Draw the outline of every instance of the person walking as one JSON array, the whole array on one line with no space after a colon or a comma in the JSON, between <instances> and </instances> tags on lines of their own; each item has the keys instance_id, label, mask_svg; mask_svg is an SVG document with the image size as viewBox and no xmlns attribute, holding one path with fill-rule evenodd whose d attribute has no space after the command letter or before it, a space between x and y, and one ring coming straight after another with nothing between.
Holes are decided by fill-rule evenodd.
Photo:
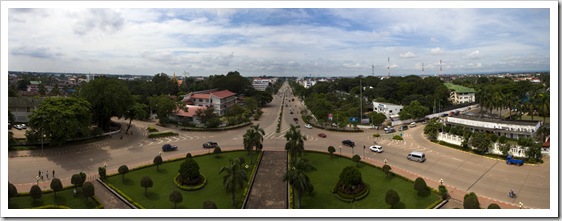
<instances>
[{"instance_id":1,"label":"person walking","mask_svg":"<svg viewBox=\"0 0 562 221\"><path fill-rule=\"evenodd\" d=\"M52 170L53 178L55 178L55 170Z\"/></svg>"},{"instance_id":2,"label":"person walking","mask_svg":"<svg viewBox=\"0 0 562 221\"><path fill-rule=\"evenodd\" d=\"M48 177L49 173L48 170L45 172L47 179L49 179L49 175Z\"/></svg>"}]
</instances>

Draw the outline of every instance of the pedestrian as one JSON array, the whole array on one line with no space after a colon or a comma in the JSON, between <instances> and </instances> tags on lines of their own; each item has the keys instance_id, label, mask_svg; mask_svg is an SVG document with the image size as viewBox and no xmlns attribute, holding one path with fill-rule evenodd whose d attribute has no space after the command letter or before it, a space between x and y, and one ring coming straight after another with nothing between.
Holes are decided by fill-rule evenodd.
<instances>
[{"instance_id":1,"label":"pedestrian","mask_svg":"<svg viewBox=\"0 0 562 221\"><path fill-rule=\"evenodd\" d=\"M41 175L41 171L39 169L38 176L39 178Z\"/></svg>"},{"instance_id":2,"label":"pedestrian","mask_svg":"<svg viewBox=\"0 0 562 221\"><path fill-rule=\"evenodd\" d=\"M55 178L55 170L52 170L53 178Z\"/></svg>"},{"instance_id":3,"label":"pedestrian","mask_svg":"<svg viewBox=\"0 0 562 221\"><path fill-rule=\"evenodd\" d=\"M42 180L44 180L43 173L44 172L40 172L41 181Z\"/></svg>"},{"instance_id":4,"label":"pedestrian","mask_svg":"<svg viewBox=\"0 0 562 221\"><path fill-rule=\"evenodd\" d=\"M49 175L48 177L49 173L48 170L45 172L47 179L49 179Z\"/></svg>"}]
</instances>

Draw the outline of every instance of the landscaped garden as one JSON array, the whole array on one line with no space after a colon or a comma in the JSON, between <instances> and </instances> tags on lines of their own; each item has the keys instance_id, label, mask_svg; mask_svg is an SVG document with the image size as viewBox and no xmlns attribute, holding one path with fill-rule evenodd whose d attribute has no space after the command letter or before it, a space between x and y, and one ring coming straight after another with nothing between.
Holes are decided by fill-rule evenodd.
<instances>
[{"instance_id":1,"label":"landscaped garden","mask_svg":"<svg viewBox=\"0 0 562 221\"><path fill-rule=\"evenodd\" d=\"M304 152L302 157L309 160L310 164L314 166L316 170L307 173L314 188L312 193L303 195L301 208L306 209L389 209L390 205L385 200L388 190L393 189L398 193L400 205L396 208L417 209L421 209L432 208L441 201L441 196L433 192L424 197L418 196L418 192L414 188L414 182L403 178L397 175L393 175L387 176L381 169L362 162L358 164L350 159L345 157L335 156L331 157L330 154L314 152ZM343 169L350 166L357 167L362 176L363 182L368 184L369 192L364 198L351 202L346 202L340 199L333 190L339 180L339 176Z\"/></svg>"},{"instance_id":2,"label":"landscaped garden","mask_svg":"<svg viewBox=\"0 0 562 221\"><path fill-rule=\"evenodd\" d=\"M33 194L36 198L38 193L30 194L29 192L23 193L19 193L17 196L9 198L8 203L8 209L19 209L42 208L61 208L82 209L86 209L103 208L103 205L100 204L95 197L86 197L86 195L82 193L82 188L80 187L77 188L77 192L78 193L74 194L74 187L69 186L62 190L56 192L56 197L54 192L50 189L43 190L39 197L34 199L32 196Z\"/></svg>"},{"instance_id":3,"label":"landscaped garden","mask_svg":"<svg viewBox=\"0 0 562 221\"><path fill-rule=\"evenodd\" d=\"M220 209L224 209L241 208L244 198L248 191L248 187L252 177L257 160L257 154L253 153L251 163L247 151L232 151L220 153L220 158L216 158L217 154L210 154L193 157L199 168L199 172L203 177L204 183L198 187L191 188L184 186L180 188L175 180L182 164L187 160L183 158L165 162L158 166L152 165L132 170L123 175L117 174L106 177L105 182L127 198L137 206L149 209L202 209L205 201L211 201ZM221 172L222 167L232 168L233 160L237 160L241 157L245 158L243 163L242 161L237 168L246 172L247 180L242 183L243 188L234 188L235 198L235 205L233 206L232 191L227 192L224 183L223 185L224 176L230 173L229 171ZM141 180L144 177L149 177L151 181L152 185L144 185L148 188L141 186ZM173 191L176 191L175 196L171 196ZM181 190L183 189L197 189L195 190ZM181 196L177 196L178 191Z\"/></svg>"}]
</instances>

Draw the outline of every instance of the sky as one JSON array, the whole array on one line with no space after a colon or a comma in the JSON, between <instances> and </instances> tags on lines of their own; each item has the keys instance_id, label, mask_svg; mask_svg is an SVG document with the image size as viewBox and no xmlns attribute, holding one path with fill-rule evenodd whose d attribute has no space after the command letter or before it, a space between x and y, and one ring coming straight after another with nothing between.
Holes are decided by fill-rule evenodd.
<instances>
[{"instance_id":1,"label":"sky","mask_svg":"<svg viewBox=\"0 0 562 221\"><path fill-rule=\"evenodd\" d=\"M326 7L321 4L304 7L241 8L233 7L216 8L214 4L190 5L186 8L139 7L134 9L104 3L103 7L65 6L40 8L10 7L7 12L8 36L8 71L18 71L154 75L158 73L197 76L205 76L238 71L244 76L272 75L283 76L346 76L369 75L379 75L439 74L441 66L443 74L533 71L550 71L551 39L550 26L551 12L549 8L401 8L392 7L382 8L372 3L361 3L366 7Z\"/></svg>"}]
</instances>

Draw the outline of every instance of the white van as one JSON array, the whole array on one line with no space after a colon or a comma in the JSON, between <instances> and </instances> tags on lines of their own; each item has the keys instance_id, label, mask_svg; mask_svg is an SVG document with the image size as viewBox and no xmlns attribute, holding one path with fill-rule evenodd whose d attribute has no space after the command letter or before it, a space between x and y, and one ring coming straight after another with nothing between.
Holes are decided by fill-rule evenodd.
<instances>
[{"instance_id":1,"label":"white van","mask_svg":"<svg viewBox=\"0 0 562 221\"><path fill-rule=\"evenodd\" d=\"M407 159L409 160L416 161L421 163L425 161L426 160L425 155L423 152L412 152L408 154Z\"/></svg>"}]
</instances>

